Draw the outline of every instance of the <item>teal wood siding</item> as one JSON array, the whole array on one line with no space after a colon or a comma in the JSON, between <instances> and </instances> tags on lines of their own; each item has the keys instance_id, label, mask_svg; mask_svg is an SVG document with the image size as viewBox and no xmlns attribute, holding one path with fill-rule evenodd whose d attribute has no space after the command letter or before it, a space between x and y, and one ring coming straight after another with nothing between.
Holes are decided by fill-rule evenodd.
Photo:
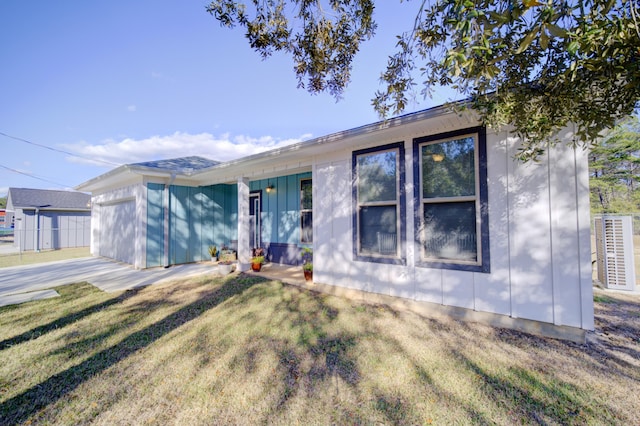
<instances>
[{"instance_id":1,"label":"teal wood siding","mask_svg":"<svg viewBox=\"0 0 640 426\"><path fill-rule=\"evenodd\" d=\"M171 264L178 264L187 263L189 256L189 233L190 228L189 221L190 216L189 211L189 206L190 202L189 197L191 187L175 186L170 186L170 254Z\"/></svg>"},{"instance_id":2,"label":"teal wood siding","mask_svg":"<svg viewBox=\"0 0 640 426\"><path fill-rule=\"evenodd\" d=\"M146 267L151 267L162 266L163 262L164 246L164 219L163 194L164 184L149 183L147 186L147 233L146 256Z\"/></svg>"},{"instance_id":3,"label":"teal wood siding","mask_svg":"<svg viewBox=\"0 0 640 426\"><path fill-rule=\"evenodd\" d=\"M262 243L278 243L294 245L300 245L300 180L304 178L312 178L312 173L304 173L254 181L250 182L250 191L262 190ZM274 190L268 193L266 189L270 184L274 186Z\"/></svg>"},{"instance_id":4,"label":"teal wood siding","mask_svg":"<svg viewBox=\"0 0 640 426\"><path fill-rule=\"evenodd\" d=\"M223 245L230 245L232 241L237 240L237 185L218 185L202 187L189 187L173 185L170 188L170 264L178 264L209 260L208 246L214 244L219 247Z\"/></svg>"}]
</instances>

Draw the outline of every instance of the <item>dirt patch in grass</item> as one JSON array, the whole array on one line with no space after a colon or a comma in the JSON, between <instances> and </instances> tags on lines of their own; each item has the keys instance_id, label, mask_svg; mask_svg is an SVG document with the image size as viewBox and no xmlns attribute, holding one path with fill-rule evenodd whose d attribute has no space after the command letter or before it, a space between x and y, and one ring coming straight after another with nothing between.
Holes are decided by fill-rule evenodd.
<instances>
[{"instance_id":1,"label":"dirt patch in grass","mask_svg":"<svg viewBox=\"0 0 640 426\"><path fill-rule=\"evenodd\" d=\"M0 424L297 424L640 424L638 397L640 390L640 297L596 292L596 330L583 345L453 320L428 318L382 306L366 304L312 292L253 276L236 275L225 278L184 280L116 294L102 293L84 282L59 288L60 298L0 308Z\"/></svg>"}]
</instances>

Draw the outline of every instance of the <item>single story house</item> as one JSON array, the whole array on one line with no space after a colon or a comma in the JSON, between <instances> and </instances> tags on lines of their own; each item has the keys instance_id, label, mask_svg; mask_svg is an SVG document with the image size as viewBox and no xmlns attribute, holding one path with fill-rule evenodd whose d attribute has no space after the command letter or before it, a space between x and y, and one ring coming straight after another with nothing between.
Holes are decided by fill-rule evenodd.
<instances>
[{"instance_id":1,"label":"single story house","mask_svg":"<svg viewBox=\"0 0 640 426\"><path fill-rule=\"evenodd\" d=\"M91 196L85 193L68 191L19 188L9 188L7 199L7 219L14 224L14 245L22 251L79 247L89 247L91 238Z\"/></svg>"},{"instance_id":2,"label":"single story house","mask_svg":"<svg viewBox=\"0 0 640 426\"><path fill-rule=\"evenodd\" d=\"M458 114L445 107L436 107L220 164L196 157L175 160L124 165L80 185L76 189L92 193L93 207L91 249L93 254L111 257L144 268L207 260L209 244L237 247L240 270L248 269L252 247L265 247L270 261L285 264L298 264L302 247L314 248L314 282L451 308L498 318L517 327L520 320L546 326L590 330L594 327L591 272L589 193L587 152L562 144L552 147L539 163L520 163L513 158L522 142L507 129L495 130L483 127L472 110ZM561 139L573 139L570 127L557 136Z\"/></svg>"}]
</instances>

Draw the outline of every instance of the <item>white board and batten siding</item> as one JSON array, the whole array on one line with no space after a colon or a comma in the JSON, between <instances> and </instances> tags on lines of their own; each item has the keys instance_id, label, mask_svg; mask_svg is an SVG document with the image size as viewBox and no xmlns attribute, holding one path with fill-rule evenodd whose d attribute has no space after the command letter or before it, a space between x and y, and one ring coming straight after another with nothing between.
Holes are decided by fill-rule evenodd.
<instances>
[{"instance_id":1,"label":"white board and batten siding","mask_svg":"<svg viewBox=\"0 0 640 426\"><path fill-rule=\"evenodd\" d=\"M135 247L132 243L135 239L135 220L131 220L135 215L135 200L131 199L111 204L103 204L101 207L101 214L100 218L101 222L100 229L102 233L99 238L102 242L100 248L99 255L117 260L123 262L131 264L135 264Z\"/></svg>"},{"instance_id":2,"label":"white board and batten siding","mask_svg":"<svg viewBox=\"0 0 640 426\"><path fill-rule=\"evenodd\" d=\"M487 167L490 249L490 273L429 268L415 266L421 249L415 245L413 219L414 203L412 170L413 138L426 135L407 135L405 140L407 265L395 265L356 261L353 255L352 157L349 150L316 157L313 170L314 188L314 281L331 285L461 308L589 330L593 329L593 313L590 250L590 230L588 198L588 171L586 152L562 146L553 149L537 164L522 164L513 159L520 144L517 138L505 131L495 132L487 129ZM389 142L372 137L368 145L373 148ZM565 131L560 137L572 138L571 131Z\"/></svg>"},{"instance_id":3,"label":"white board and batten siding","mask_svg":"<svg viewBox=\"0 0 640 426\"><path fill-rule=\"evenodd\" d=\"M106 257L130 264L137 268L144 268L146 264L146 191L143 184L134 184L123 187L109 190L92 197L92 235L91 254Z\"/></svg>"}]
</instances>

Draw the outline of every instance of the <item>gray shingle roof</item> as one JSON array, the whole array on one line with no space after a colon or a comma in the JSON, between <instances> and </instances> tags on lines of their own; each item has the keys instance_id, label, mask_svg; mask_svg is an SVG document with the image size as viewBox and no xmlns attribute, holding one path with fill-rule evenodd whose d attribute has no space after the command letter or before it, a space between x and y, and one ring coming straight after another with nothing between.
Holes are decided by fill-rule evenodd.
<instances>
[{"instance_id":1,"label":"gray shingle roof","mask_svg":"<svg viewBox=\"0 0 640 426\"><path fill-rule=\"evenodd\" d=\"M30 208L39 207L51 210L59 209L64 210L90 210L90 206L91 196L85 193L68 191L19 188L9 188L8 193L8 203L10 202L13 208Z\"/></svg>"},{"instance_id":2,"label":"gray shingle roof","mask_svg":"<svg viewBox=\"0 0 640 426\"><path fill-rule=\"evenodd\" d=\"M218 164L220 162L197 156L189 156L191 157L186 157L153 161L148 162L134 163L132 165L172 171L183 171L189 169L193 170L193 171L207 168Z\"/></svg>"}]
</instances>

